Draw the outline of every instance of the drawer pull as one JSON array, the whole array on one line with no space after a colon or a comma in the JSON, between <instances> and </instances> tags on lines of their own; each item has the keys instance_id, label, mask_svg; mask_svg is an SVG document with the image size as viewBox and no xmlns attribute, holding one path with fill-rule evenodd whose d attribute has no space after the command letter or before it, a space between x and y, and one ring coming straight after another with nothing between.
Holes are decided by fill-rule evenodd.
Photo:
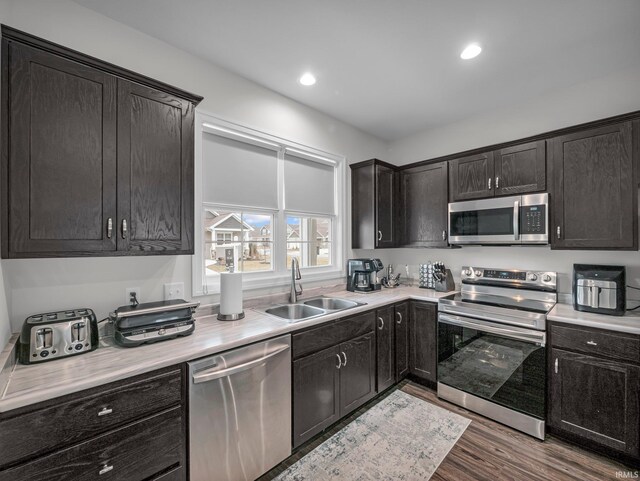
<instances>
[{"instance_id":1,"label":"drawer pull","mask_svg":"<svg viewBox=\"0 0 640 481\"><path fill-rule=\"evenodd\" d=\"M596 342L592 341L587 341L587 344L593 346L597 346L598 344Z\"/></svg>"},{"instance_id":2,"label":"drawer pull","mask_svg":"<svg viewBox=\"0 0 640 481\"><path fill-rule=\"evenodd\" d=\"M113 465L109 465L105 464L106 465L103 465L101 470L99 471L99 475L102 475L107 473L113 470L114 469Z\"/></svg>"},{"instance_id":3,"label":"drawer pull","mask_svg":"<svg viewBox=\"0 0 640 481\"><path fill-rule=\"evenodd\" d=\"M113 411L113 409L104 407L106 408L102 408L98 413L98 416L104 416L112 413Z\"/></svg>"}]
</instances>

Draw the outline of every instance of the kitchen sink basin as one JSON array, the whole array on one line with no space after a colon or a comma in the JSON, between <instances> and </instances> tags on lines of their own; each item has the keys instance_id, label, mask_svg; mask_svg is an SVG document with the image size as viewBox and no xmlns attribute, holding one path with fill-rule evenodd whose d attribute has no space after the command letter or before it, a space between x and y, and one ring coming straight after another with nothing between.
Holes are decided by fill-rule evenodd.
<instances>
[{"instance_id":1,"label":"kitchen sink basin","mask_svg":"<svg viewBox=\"0 0 640 481\"><path fill-rule=\"evenodd\" d=\"M359 303L352 301L338 298L322 297L323 298L318 298L304 301L303 304L310 306L317 307L322 309L331 311L347 309L357 307Z\"/></svg>"},{"instance_id":2,"label":"kitchen sink basin","mask_svg":"<svg viewBox=\"0 0 640 481\"><path fill-rule=\"evenodd\" d=\"M285 305L281 305L271 308L265 310L266 313L288 320L297 321L307 319L327 313L326 310L320 308L302 304L287 304Z\"/></svg>"}]
</instances>

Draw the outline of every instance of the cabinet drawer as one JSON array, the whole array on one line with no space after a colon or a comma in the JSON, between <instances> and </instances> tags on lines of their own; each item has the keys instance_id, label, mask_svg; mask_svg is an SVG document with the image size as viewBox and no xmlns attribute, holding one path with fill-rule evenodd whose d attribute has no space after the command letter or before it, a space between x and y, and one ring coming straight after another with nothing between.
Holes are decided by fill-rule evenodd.
<instances>
[{"instance_id":1,"label":"cabinet drawer","mask_svg":"<svg viewBox=\"0 0 640 481\"><path fill-rule=\"evenodd\" d=\"M292 335L292 353L294 359L335 345L374 330L375 320L375 311L370 311L361 314L334 322L328 323L317 328Z\"/></svg>"},{"instance_id":2,"label":"cabinet drawer","mask_svg":"<svg viewBox=\"0 0 640 481\"><path fill-rule=\"evenodd\" d=\"M594 355L599 355L622 360L640 363L640 337L632 335L597 329L559 325L553 324L551 327L551 342L554 347L570 350L574 350Z\"/></svg>"},{"instance_id":3,"label":"cabinet drawer","mask_svg":"<svg viewBox=\"0 0 640 481\"><path fill-rule=\"evenodd\" d=\"M182 427L182 408L177 407L136 423L124 427L67 449L55 452L28 463L0 473L0 481L10 481L32 479L45 479L49 481L73 480L78 481L97 479L111 481L119 480L134 481L146 479L173 466L178 466L183 462L184 446Z\"/></svg>"},{"instance_id":4,"label":"cabinet drawer","mask_svg":"<svg viewBox=\"0 0 640 481\"><path fill-rule=\"evenodd\" d=\"M19 415L0 422L0 467L44 453L62 446L78 442L163 409L181 403L182 372L178 369L136 382L106 386L105 390L88 396L71 400L46 408Z\"/></svg>"}]
</instances>

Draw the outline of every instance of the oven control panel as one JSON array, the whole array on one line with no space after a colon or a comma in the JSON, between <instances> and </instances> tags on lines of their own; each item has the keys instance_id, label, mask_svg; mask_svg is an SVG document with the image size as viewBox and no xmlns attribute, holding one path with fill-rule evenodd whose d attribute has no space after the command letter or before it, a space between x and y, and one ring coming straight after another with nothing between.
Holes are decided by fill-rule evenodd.
<instances>
[{"instance_id":1,"label":"oven control panel","mask_svg":"<svg viewBox=\"0 0 640 481\"><path fill-rule=\"evenodd\" d=\"M461 274L462 282L468 284L503 285L513 287L528 287L549 290L555 290L557 281L557 273L548 271L530 271L510 269L498 269L467 266L463 266Z\"/></svg>"}]
</instances>

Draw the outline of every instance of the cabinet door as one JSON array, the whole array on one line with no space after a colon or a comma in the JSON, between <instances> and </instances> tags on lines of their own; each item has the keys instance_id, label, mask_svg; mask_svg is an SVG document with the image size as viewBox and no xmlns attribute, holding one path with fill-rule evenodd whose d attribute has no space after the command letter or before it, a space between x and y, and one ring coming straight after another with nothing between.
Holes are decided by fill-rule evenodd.
<instances>
[{"instance_id":1,"label":"cabinet door","mask_svg":"<svg viewBox=\"0 0 640 481\"><path fill-rule=\"evenodd\" d=\"M436 349L437 327L437 305L432 303L418 302L411 302L410 325L409 331L410 335L410 373L427 381L436 382L436 374L437 354Z\"/></svg>"},{"instance_id":2,"label":"cabinet door","mask_svg":"<svg viewBox=\"0 0 640 481\"><path fill-rule=\"evenodd\" d=\"M448 199L447 162L441 162L424 166L407 169L400 172L400 186L399 193L402 200L402 212L400 216L402 229L401 243L406 246L439 247L447 246L447 215Z\"/></svg>"},{"instance_id":3,"label":"cabinet door","mask_svg":"<svg viewBox=\"0 0 640 481\"><path fill-rule=\"evenodd\" d=\"M634 163L632 157L632 130L631 121L553 138L549 144L551 175L553 182L553 221L550 234L552 248L637 249L637 189L634 183Z\"/></svg>"},{"instance_id":4,"label":"cabinet door","mask_svg":"<svg viewBox=\"0 0 640 481\"><path fill-rule=\"evenodd\" d=\"M394 169L381 165L376 165L376 172L375 179L376 185L375 192L376 214L376 248L383 248L394 247L396 243L396 231L395 226L396 214L396 173Z\"/></svg>"},{"instance_id":5,"label":"cabinet door","mask_svg":"<svg viewBox=\"0 0 640 481\"><path fill-rule=\"evenodd\" d=\"M303 357L293 362L293 446L297 447L338 420L340 416L340 405L339 401L340 377L339 367L342 362L339 346L335 346L308 356Z\"/></svg>"},{"instance_id":6,"label":"cabinet door","mask_svg":"<svg viewBox=\"0 0 640 481\"><path fill-rule=\"evenodd\" d=\"M505 148L494 152L495 182L495 195L514 195L546 190L546 156L545 141L539 141Z\"/></svg>"},{"instance_id":7,"label":"cabinet door","mask_svg":"<svg viewBox=\"0 0 640 481\"><path fill-rule=\"evenodd\" d=\"M640 367L552 348L551 363L550 403L549 410L550 417L549 424L553 427L598 443L602 445L636 457L639 453L640 418L639 411Z\"/></svg>"},{"instance_id":8,"label":"cabinet door","mask_svg":"<svg viewBox=\"0 0 640 481\"><path fill-rule=\"evenodd\" d=\"M376 378L375 371L375 334L371 332L340 345L340 351L345 362L340 370L340 417L345 416L372 398L375 394L375 382Z\"/></svg>"},{"instance_id":9,"label":"cabinet door","mask_svg":"<svg viewBox=\"0 0 640 481\"><path fill-rule=\"evenodd\" d=\"M123 80L118 81L118 250L152 253L193 254L193 105L189 102L156 90Z\"/></svg>"},{"instance_id":10,"label":"cabinet door","mask_svg":"<svg viewBox=\"0 0 640 481\"><path fill-rule=\"evenodd\" d=\"M376 334L377 356L377 392L381 392L394 384L396 372L395 365L394 314L395 313L393 305L382 309L377 309L376 314L377 327Z\"/></svg>"},{"instance_id":11,"label":"cabinet door","mask_svg":"<svg viewBox=\"0 0 640 481\"><path fill-rule=\"evenodd\" d=\"M32 257L38 255L81 255L89 252L112 251L116 250L115 229L110 233L108 227L110 218L115 227L116 202L116 78L103 72L46 52L3 40L4 98L9 100L3 109L8 165L4 165L3 203L6 207L3 226L3 257Z\"/></svg>"},{"instance_id":12,"label":"cabinet door","mask_svg":"<svg viewBox=\"0 0 640 481\"><path fill-rule=\"evenodd\" d=\"M395 306L395 348L396 370L396 382L402 380L409 372L409 303L405 302Z\"/></svg>"},{"instance_id":13,"label":"cabinet door","mask_svg":"<svg viewBox=\"0 0 640 481\"><path fill-rule=\"evenodd\" d=\"M452 160L449 163L449 192L451 201L459 201L482 198L494 197L494 167L493 152L490 152Z\"/></svg>"}]
</instances>

